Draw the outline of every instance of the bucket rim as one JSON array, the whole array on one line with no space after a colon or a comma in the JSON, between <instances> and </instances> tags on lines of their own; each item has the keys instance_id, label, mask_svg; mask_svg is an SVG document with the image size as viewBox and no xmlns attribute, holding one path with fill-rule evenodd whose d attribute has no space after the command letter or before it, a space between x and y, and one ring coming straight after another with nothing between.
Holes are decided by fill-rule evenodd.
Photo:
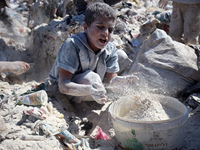
<instances>
[{"instance_id":1,"label":"bucket rim","mask_svg":"<svg viewBox=\"0 0 200 150\"><path fill-rule=\"evenodd\" d=\"M112 112L111 110L114 104L114 102L111 104L110 105L108 111L112 117L113 119L117 119L121 121L130 122L128 123L143 124L156 124L163 123L161 124L166 123L171 123L175 121L182 120L186 120L181 123L183 124L187 121L189 113L189 111L187 107L182 103L180 101L176 101L179 103L185 108L185 112L184 114L180 114L177 116L173 118L163 120L149 121L142 121L138 120L130 119L123 117L120 116L113 113ZM177 100L176 98L164 95L163 96L172 98ZM158 95L162 96L159 94L155 94L153 95Z\"/></svg>"},{"instance_id":2,"label":"bucket rim","mask_svg":"<svg viewBox=\"0 0 200 150\"><path fill-rule=\"evenodd\" d=\"M124 118L117 115L115 115L111 113L110 113L113 119L131 123L140 124L158 124L163 123L161 124L166 123L170 123L175 121L180 120L185 118L185 122L183 122L183 124L187 121L188 117L188 113L189 115L188 110L186 106L186 110L187 109L185 114L183 115L179 115L178 117L170 119L165 120L151 121L141 121L137 120L129 119ZM110 106L109 109L110 111Z\"/></svg>"}]
</instances>

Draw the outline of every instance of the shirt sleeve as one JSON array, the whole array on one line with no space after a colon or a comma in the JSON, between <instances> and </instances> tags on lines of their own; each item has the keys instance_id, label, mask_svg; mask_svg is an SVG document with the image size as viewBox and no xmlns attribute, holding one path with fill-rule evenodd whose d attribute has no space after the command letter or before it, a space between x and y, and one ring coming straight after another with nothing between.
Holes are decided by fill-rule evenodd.
<instances>
[{"instance_id":1,"label":"shirt sleeve","mask_svg":"<svg viewBox=\"0 0 200 150\"><path fill-rule=\"evenodd\" d=\"M79 64L79 57L78 50L74 44L71 40L70 38L60 47L58 55L58 67L68 71L72 73L73 74L77 71Z\"/></svg>"}]
</instances>

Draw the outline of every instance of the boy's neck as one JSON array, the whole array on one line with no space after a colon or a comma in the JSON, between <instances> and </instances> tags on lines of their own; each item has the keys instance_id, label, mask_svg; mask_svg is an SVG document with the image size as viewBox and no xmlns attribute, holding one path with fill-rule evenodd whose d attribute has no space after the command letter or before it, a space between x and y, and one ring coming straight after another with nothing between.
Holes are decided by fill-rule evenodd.
<instances>
[{"instance_id":1,"label":"boy's neck","mask_svg":"<svg viewBox=\"0 0 200 150\"><path fill-rule=\"evenodd\" d=\"M96 50L93 50L95 54L97 54L102 50L100 49Z\"/></svg>"}]
</instances>

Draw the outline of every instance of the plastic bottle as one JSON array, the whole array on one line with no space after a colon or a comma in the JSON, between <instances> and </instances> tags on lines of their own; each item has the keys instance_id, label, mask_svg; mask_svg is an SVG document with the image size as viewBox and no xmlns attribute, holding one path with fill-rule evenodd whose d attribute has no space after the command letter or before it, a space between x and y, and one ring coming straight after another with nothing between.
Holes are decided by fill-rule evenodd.
<instances>
[{"instance_id":1,"label":"plastic bottle","mask_svg":"<svg viewBox=\"0 0 200 150\"><path fill-rule=\"evenodd\" d=\"M29 94L21 96L17 99L17 104L20 104L18 105L23 104L28 105L39 106L46 105L47 101L48 101L48 97L46 92L45 90L42 90Z\"/></svg>"}]
</instances>

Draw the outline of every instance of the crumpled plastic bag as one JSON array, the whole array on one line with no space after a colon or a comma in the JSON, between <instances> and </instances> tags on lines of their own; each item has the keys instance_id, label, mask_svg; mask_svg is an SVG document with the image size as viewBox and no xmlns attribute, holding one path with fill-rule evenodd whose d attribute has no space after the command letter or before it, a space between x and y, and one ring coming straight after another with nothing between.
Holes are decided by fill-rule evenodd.
<instances>
[{"instance_id":1,"label":"crumpled plastic bag","mask_svg":"<svg viewBox=\"0 0 200 150\"><path fill-rule=\"evenodd\" d=\"M34 109L31 109L23 112L27 115L30 115L36 117L37 119L41 119L42 120L46 119L45 113L44 110L43 110L39 108L35 107Z\"/></svg>"},{"instance_id":2,"label":"crumpled plastic bag","mask_svg":"<svg viewBox=\"0 0 200 150\"><path fill-rule=\"evenodd\" d=\"M105 134L99 126L96 126L94 130L93 131L90 136L95 140L101 139L105 141L105 140L109 140L110 139L108 135Z\"/></svg>"}]
</instances>

